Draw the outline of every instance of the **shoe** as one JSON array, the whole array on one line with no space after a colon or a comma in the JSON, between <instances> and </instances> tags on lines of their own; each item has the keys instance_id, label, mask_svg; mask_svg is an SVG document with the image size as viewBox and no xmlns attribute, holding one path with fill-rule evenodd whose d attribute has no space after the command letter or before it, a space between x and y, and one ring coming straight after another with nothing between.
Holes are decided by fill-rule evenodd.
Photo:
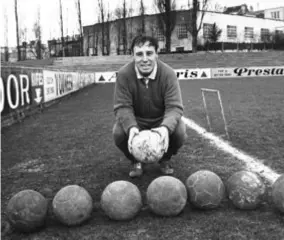
<instances>
[{"instance_id":1,"label":"shoe","mask_svg":"<svg viewBox=\"0 0 284 240\"><path fill-rule=\"evenodd\" d=\"M164 161L162 162L160 162L160 172L161 170L162 174L167 175L172 175L174 173L174 169L172 167L168 162Z\"/></svg>"},{"instance_id":2,"label":"shoe","mask_svg":"<svg viewBox=\"0 0 284 240\"><path fill-rule=\"evenodd\" d=\"M132 167L129 173L129 176L133 178L135 177L139 177L142 176L143 172L142 165L141 163L134 163L132 166Z\"/></svg>"}]
</instances>

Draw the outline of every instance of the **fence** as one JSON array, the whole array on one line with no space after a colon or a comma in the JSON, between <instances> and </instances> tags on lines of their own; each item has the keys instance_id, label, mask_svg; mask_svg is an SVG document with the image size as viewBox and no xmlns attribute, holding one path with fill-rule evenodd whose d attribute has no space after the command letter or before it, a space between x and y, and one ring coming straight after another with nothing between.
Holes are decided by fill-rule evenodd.
<instances>
[{"instance_id":1,"label":"fence","mask_svg":"<svg viewBox=\"0 0 284 240\"><path fill-rule=\"evenodd\" d=\"M71 93L79 90L91 84L95 83L95 73L80 71L76 72L57 70L52 70L41 68L6 66L2 66L1 72L0 91L1 128L2 127L8 126L22 119L27 115L29 115L36 111L40 110L57 100Z\"/></svg>"},{"instance_id":2,"label":"fence","mask_svg":"<svg viewBox=\"0 0 284 240\"><path fill-rule=\"evenodd\" d=\"M260 51L267 50L284 50L284 40L279 40L281 41L273 42L262 42L254 43L240 42L242 43L234 42L220 42L212 43L208 42L203 45L199 45L198 47L198 51L226 51L230 50L237 51L251 51L256 50Z\"/></svg>"}]
</instances>

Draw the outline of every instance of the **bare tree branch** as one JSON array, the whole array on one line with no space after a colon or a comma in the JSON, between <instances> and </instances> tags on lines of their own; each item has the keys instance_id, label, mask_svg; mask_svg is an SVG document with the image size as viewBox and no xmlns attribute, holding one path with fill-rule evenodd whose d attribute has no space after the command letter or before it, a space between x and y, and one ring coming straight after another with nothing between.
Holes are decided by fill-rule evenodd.
<instances>
[{"instance_id":1,"label":"bare tree branch","mask_svg":"<svg viewBox=\"0 0 284 240\"><path fill-rule=\"evenodd\" d=\"M110 55L110 27L111 15L110 8L109 4L108 4L106 24L106 32L107 44L106 42L107 55Z\"/></svg>"},{"instance_id":2,"label":"bare tree branch","mask_svg":"<svg viewBox=\"0 0 284 240\"><path fill-rule=\"evenodd\" d=\"M127 6L126 0L123 0L122 6L118 6L114 11L114 15L117 20L116 20L117 40L117 50L119 55L120 47L122 44L123 48L123 54L127 54L128 46L128 39L132 37L133 32L132 25L132 19L129 20L130 26L128 29L126 17L127 18L132 17L132 15L134 11L130 1L130 7Z\"/></svg>"},{"instance_id":3,"label":"bare tree branch","mask_svg":"<svg viewBox=\"0 0 284 240\"><path fill-rule=\"evenodd\" d=\"M80 55L82 56L84 55L83 46L83 30L81 18L81 7L80 0L76 0L75 4L76 6L78 17L79 30L80 38Z\"/></svg>"},{"instance_id":4,"label":"bare tree branch","mask_svg":"<svg viewBox=\"0 0 284 240\"><path fill-rule=\"evenodd\" d=\"M200 2L199 4L198 0L193 0L193 4L191 9L189 10L191 14L191 25L188 29L192 36L192 51L195 52L197 51L197 42L198 34L202 26L204 17L207 9L208 3L211 0L202 0L201 10L200 7ZM201 13L201 16L199 24L197 23L198 13Z\"/></svg>"},{"instance_id":5,"label":"bare tree branch","mask_svg":"<svg viewBox=\"0 0 284 240\"><path fill-rule=\"evenodd\" d=\"M68 26L68 21L69 9L70 8L66 7L66 12L64 21L65 23L65 36L68 42L69 31ZM66 45L66 42L65 43Z\"/></svg>"},{"instance_id":6,"label":"bare tree branch","mask_svg":"<svg viewBox=\"0 0 284 240\"><path fill-rule=\"evenodd\" d=\"M21 59L20 44L19 40L20 42L19 35L19 30L18 15L18 1L16 0L14 0L15 14L16 27L16 31L17 47L17 51L18 61L22 60Z\"/></svg>"},{"instance_id":7,"label":"bare tree branch","mask_svg":"<svg viewBox=\"0 0 284 240\"><path fill-rule=\"evenodd\" d=\"M42 59L42 54L41 49L42 51L42 45L41 41L42 35L41 20L40 16L41 16L40 12L40 8L38 5L37 14L36 20L34 24L33 29L35 36L36 41L35 42L36 55L34 56L38 59Z\"/></svg>"},{"instance_id":8,"label":"bare tree branch","mask_svg":"<svg viewBox=\"0 0 284 240\"><path fill-rule=\"evenodd\" d=\"M105 7L103 1L104 0L98 0L98 4L100 17L101 26L102 42L101 48L102 50L102 54L105 55Z\"/></svg>"},{"instance_id":9,"label":"bare tree branch","mask_svg":"<svg viewBox=\"0 0 284 240\"><path fill-rule=\"evenodd\" d=\"M171 50L171 36L176 24L176 4L175 0L155 0L155 4L158 9L159 13L158 18L159 26L163 33L166 39L166 52L170 52Z\"/></svg>"},{"instance_id":10,"label":"bare tree branch","mask_svg":"<svg viewBox=\"0 0 284 240\"><path fill-rule=\"evenodd\" d=\"M145 6L143 0L140 0L140 8L139 10L141 18L141 33L144 34L145 34Z\"/></svg>"},{"instance_id":11,"label":"bare tree branch","mask_svg":"<svg viewBox=\"0 0 284 240\"><path fill-rule=\"evenodd\" d=\"M62 50L62 56L65 57L65 46L64 35L63 28L64 30L63 25L63 21L62 8L62 4L61 0L59 0L60 10L60 22L61 34Z\"/></svg>"},{"instance_id":12,"label":"bare tree branch","mask_svg":"<svg viewBox=\"0 0 284 240\"><path fill-rule=\"evenodd\" d=\"M209 0L203 0L202 3L202 8L200 9L201 11L201 18L198 29L197 31L199 32L202 26L203 21L205 13L207 9L207 7Z\"/></svg>"},{"instance_id":13,"label":"bare tree branch","mask_svg":"<svg viewBox=\"0 0 284 240\"><path fill-rule=\"evenodd\" d=\"M4 33L5 49L5 61L9 61L9 50L8 45L9 47L9 28L7 8L5 6L4 11Z\"/></svg>"},{"instance_id":14,"label":"bare tree branch","mask_svg":"<svg viewBox=\"0 0 284 240\"><path fill-rule=\"evenodd\" d=\"M122 12L123 18L123 24L124 28L123 30L123 34L122 39L123 37L123 46L124 54L128 53L127 52L127 27L126 20L127 14L128 10L127 12L126 0L123 0L123 8Z\"/></svg>"}]
</instances>

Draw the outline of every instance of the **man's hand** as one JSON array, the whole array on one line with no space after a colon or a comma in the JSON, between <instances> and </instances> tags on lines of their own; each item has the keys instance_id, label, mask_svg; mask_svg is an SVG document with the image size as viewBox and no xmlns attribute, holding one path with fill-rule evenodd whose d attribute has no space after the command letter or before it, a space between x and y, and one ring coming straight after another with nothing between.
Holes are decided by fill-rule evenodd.
<instances>
[{"instance_id":1,"label":"man's hand","mask_svg":"<svg viewBox=\"0 0 284 240\"><path fill-rule=\"evenodd\" d=\"M129 131L128 144L128 149L130 153L131 155L132 153L132 142L134 137L139 134L139 129L136 127L131 127Z\"/></svg>"},{"instance_id":2,"label":"man's hand","mask_svg":"<svg viewBox=\"0 0 284 240\"><path fill-rule=\"evenodd\" d=\"M169 144L169 132L167 127L163 126L160 127L151 129L153 132L157 132L161 137L161 142L163 145L164 150L165 148L165 152L167 152Z\"/></svg>"}]
</instances>

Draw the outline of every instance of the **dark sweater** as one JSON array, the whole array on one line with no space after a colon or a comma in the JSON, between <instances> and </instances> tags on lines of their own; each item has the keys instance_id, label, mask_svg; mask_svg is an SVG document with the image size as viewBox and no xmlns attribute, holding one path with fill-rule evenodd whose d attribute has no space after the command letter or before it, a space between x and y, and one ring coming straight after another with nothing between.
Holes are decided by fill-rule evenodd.
<instances>
[{"instance_id":1,"label":"dark sweater","mask_svg":"<svg viewBox=\"0 0 284 240\"><path fill-rule=\"evenodd\" d=\"M114 111L116 118L122 125L124 131L128 134L130 127L135 126L141 129L148 129L153 127L164 126L168 128L170 133L172 133L177 125L183 113L183 106L180 87L175 72L166 64L159 60L157 61L157 72L155 80L149 80L148 88L141 79L137 79L134 62L133 61L124 66L118 71L117 78L115 85L114 100Z\"/></svg>"}]
</instances>

